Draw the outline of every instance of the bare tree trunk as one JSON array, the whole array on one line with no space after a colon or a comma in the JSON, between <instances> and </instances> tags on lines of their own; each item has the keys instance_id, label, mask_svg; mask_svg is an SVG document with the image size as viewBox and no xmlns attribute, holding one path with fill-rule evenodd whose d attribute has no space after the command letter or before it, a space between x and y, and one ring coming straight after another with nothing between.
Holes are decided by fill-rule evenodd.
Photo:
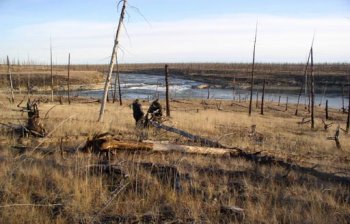
<instances>
[{"instance_id":1,"label":"bare tree trunk","mask_svg":"<svg viewBox=\"0 0 350 224\"><path fill-rule=\"evenodd\" d=\"M281 95L280 97L279 95L278 106L280 106Z\"/></svg>"},{"instance_id":2,"label":"bare tree trunk","mask_svg":"<svg viewBox=\"0 0 350 224\"><path fill-rule=\"evenodd\" d=\"M309 78L308 79L308 87L309 91L308 96L308 111L310 114L311 110L311 104L312 104L311 100L312 96L311 97L312 91L312 80L311 82L312 77L311 77Z\"/></svg>"},{"instance_id":3,"label":"bare tree trunk","mask_svg":"<svg viewBox=\"0 0 350 224\"><path fill-rule=\"evenodd\" d=\"M21 89L21 76L22 75L18 74L18 82L19 94L21 95L22 94Z\"/></svg>"},{"instance_id":4,"label":"bare tree trunk","mask_svg":"<svg viewBox=\"0 0 350 224\"><path fill-rule=\"evenodd\" d=\"M110 81L113 71L114 64L116 59L116 55L117 51L119 34L121 29L121 25L122 25L124 19L126 6L127 0L123 0L123 6L121 12L118 26L115 38L114 46L112 52L109 70L109 72L107 76L105 84L103 97L102 99L101 106L100 110L99 117L98 121L101 122L103 121L104 112L106 104L108 92L108 88L110 83Z\"/></svg>"},{"instance_id":5,"label":"bare tree trunk","mask_svg":"<svg viewBox=\"0 0 350 224\"><path fill-rule=\"evenodd\" d=\"M321 106L326 93L327 87L327 80L323 90L323 94L320 101L319 106Z\"/></svg>"},{"instance_id":6,"label":"bare tree trunk","mask_svg":"<svg viewBox=\"0 0 350 224\"><path fill-rule=\"evenodd\" d=\"M350 75L349 77L348 86L348 90L349 94L348 92L349 97L348 108L348 115L347 119L346 132L349 133L350 129L349 131L350 127L350 85L349 83L350 79Z\"/></svg>"},{"instance_id":7,"label":"bare tree trunk","mask_svg":"<svg viewBox=\"0 0 350 224\"><path fill-rule=\"evenodd\" d=\"M344 86L342 83L342 112L345 113L345 101L344 103L345 100L344 99L345 95L344 90Z\"/></svg>"},{"instance_id":8,"label":"bare tree trunk","mask_svg":"<svg viewBox=\"0 0 350 224\"><path fill-rule=\"evenodd\" d=\"M256 94L256 108L259 108L259 92L257 89Z\"/></svg>"},{"instance_id":9,"label":"bare tree trunk","mask_svg":"<svg viewBox=\"0 0 350 224\"><path fill-rule=\"evenodd\" d=\"M298 115L298 111L301 95L305 85L305 88L307 88L307 72L308 68L311 55L311 51L310 49L306 65L304 71L304 75L305 79L301 86L301 88L298 96L298 100L297 102L295 115L297 116Z\"/></svg>"},{"instance_id":10,"label":"bare tree trunk","mask_svg":"<svg viewBox=\"0 0 350 224\"><path fill-rule=\"evenodd\" d=\"M52 48L51 39L50 41L50 65L51 81L51 102L53 102L53 91L54 93L53 84L54 86L53 81L53 63L52 59L53 61L52 56Z\"/></svg>"},{"instance_id":11,"label":"bare tree trunk","mask_svg":"<svg viewBox=\"0 0 350 224\"><path fill-rule=\"evenodd\" d=\"M254 85L254 77L255 61L256 44L257 36L257 23L256 25L255 36L253 52L253 60L252 64L251 81L250 97L249 110L249 116L251 116L252 110L253 91Z\"/></svg>"},{"instance_id":12,"label":"bare tree trunk","mask_svg":"<svg viewBox=\"0 0 350 224\"><path fill-rule=\"evenodd\" d=\"M113 99L112 103L114 103L118 100L116 98L117 90L117 81L118 83L117 77L117 73L115 73L114 78L113 93Z\"/></svg>"},{"instance_id":13,"label":"bare tree trunk","mask_svg":"<svg viewBox=\"0 0 350 224\"><path fill-rule=\"evenodd\" d=\"M263 86L262 94L261 105L261 115L264 115L264 99L265 91L266 79L264 79Z\"/></svg>"},{"instance_id":14,"label":"bare tree trunk","mask_svg":"<svg viewBox=\"0 0 350 224\"><path fill-rule=\"evenodd\" d=\"M120 79L119 64L117 60L116 62L117 74L118 86L119 98L120 106L121 106L123 105L122 96L121 88Z\"/></svg>"},{"instance_id":15,"label":"bare tree trunk","mask_svg":"<svg viewBox=\"0 0 350 224\"><path fill-rule=\"evenodd\" d=\"M70 95L70 54L69 52L68 61L68 74L67 87L68 93L67 91L68 99L68 103L71 104Z\"/></svg>"},{"instance_id":16,"label":"bare tree trunk","mask_svg":"<svg viewBox=\"0 0 350 224\"><path fill-rule=\"evenodd\" d=\"M288 95L286 99L285 111L289 110L288 109L288 105L289 101L288 103L289 100Z\"/></svg>"},{"instance_id":17,"label":"bare tree trunk","mask_svg":"<svg viewBox=\"0 0 350 224\"><path fill-rule=\"evenodd\" d=\"M326 114L326 120L330 119L329 118L328 107L328 100L326 100L325 112Z\"/></svg>"},{"instance_id":18,"label":"bare tree trunk","mask_svg":"<svg viewBox=\"0 0 350 224\"><path fill-rule=\"evenodd\" d=\"M11 67L8 55L7 58L8 74L10 83L11 97L11 102L14 103L14 97L13 84L11 71Z\"/></svg>"},{"instance_id":19,"label":"bare tree trunk","mask_svg":"<svg viewBox=\"0 0 350 224\"><path fill-rule=\"evenodd\" d=\"M29 98L30 92L30 80L31 76L30 78L30 73L28 73L27 78L27 94Z\"/></svg>"},{"instance_id":20,"label":"bare tree trunk","mask_svg":"<svg viewBox=\"0 0 350 224\"><path fill-rule=\"evenodd\" d=\"M169 74L168 65L165 65L165 77L166 93L166 116L169 117L170 117L170 110L169 95L169 87L168 78Z\"/></svg>"},{"instance_id":21,"label":"bare tree trunk","mask_svg":"<svg viewBox=\"0 0 350 224\"><path fill-rule=\"evenodd\" d=\"M315 128L314 115L314 96L315 98L314 93L315 95L314 88L314 69L313 65L314 67L313 54L313 48L311 48L311 128L313 129Z\"/></svg>"},{"instance_id":22,"label":"bare tree trunk","mask_svg":"<svg viewBox=\"0 0 350 224\"><path fill-rule=\"evenodd\" d=\"M210 85L208 85L207 91L208 89L207 96L208 101L210 98Z\"/></svg>"},{"instance_id":23,"label":"bare tree trunk","mask_svg":"<svg viewBox=\"0 0 350 224\"><path fill-rule=\"evenodd\" d=\"M234 75L233 84L233 101L235 101L236 89L236 79Z\"/></svg>"}]
</instances>

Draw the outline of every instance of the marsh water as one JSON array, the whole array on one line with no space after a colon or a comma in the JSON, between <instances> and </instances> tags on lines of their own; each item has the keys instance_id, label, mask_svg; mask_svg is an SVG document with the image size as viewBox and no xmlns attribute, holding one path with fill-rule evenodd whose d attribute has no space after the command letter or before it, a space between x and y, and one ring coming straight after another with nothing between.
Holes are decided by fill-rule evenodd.
<instances>
[{"instance_id":1,"label":"marsh water","mask_svg":"<svg viewBox=\"0 0 350 224\"><path fill-rule=\"evenodd\" d=\"M202 99L207 99L209 94L209 99L232 100L248 100L249 96L249 90L237 87L234 92L233 89L217 88L203 89L197 88L201 85L205 85L206 83L185 79L177 78L169 78L170 97L174 99L187 99L191 98ZM120 77L122 97L125 99L144 99L165 98L165 82L163 76L144 74L121 74ZM279 90L269 90L265 91L265 100L277 102L280 100L281 104L286 102L288 97L288 103L296 103L298 99L298 91L293 91L281 89ZM324 106L327 99L329 102L329 106L333 108L342 108L343 104L342 99L342 95L340 91L331 93L326 91L325 95L321 92L316 92L315 104L317 105L321 104ZM74 91L74 95L84 96L96 98L101 98L103 91L102 89L100 90L94 90ZM304 103L308 100L303 93L300 102ZM349 98L345 97L345 105L347 108ZM253 98L255 101L257 92L255 90ZM261 97L261 89L259 95L259 100ZM112 96L112 91L110 91L110 96Z\"/></svg>"}]
</instances>

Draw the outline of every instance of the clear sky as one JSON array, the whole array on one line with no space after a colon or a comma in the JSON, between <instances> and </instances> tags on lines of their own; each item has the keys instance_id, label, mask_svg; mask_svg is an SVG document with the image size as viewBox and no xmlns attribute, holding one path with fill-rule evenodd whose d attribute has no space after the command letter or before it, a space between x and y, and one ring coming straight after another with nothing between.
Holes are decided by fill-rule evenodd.
<instances>
[{"instance_id":1,"label":"clear sky","mask_svg":"<svg viewBox=\"0 0 350 224\"><path fill-rule=\"evenodd\" d=\"M121 46L118 57L122 63L147 62L251 62L254 34L256 21L258 20L258 34L256 58L258 62L304 62L314 33L315 33L315 62L350 62L350 0L245 0L129 0L126 19L120 40ZM121 7L117 8L117 0L0 0L0 59L8 55L12 58L23 60L29 59L48 64L49 56L50 38L52 42L55 63L66 63L68 52L72 54L72 63L108 63Z\"/></svg>"}]
</instances>

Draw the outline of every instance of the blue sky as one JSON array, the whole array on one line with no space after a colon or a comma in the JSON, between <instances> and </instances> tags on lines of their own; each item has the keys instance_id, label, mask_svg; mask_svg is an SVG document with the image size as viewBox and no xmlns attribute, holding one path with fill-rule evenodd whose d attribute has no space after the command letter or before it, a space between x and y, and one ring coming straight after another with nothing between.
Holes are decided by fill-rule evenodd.
<instances>
[{"instance_id":1,"label":"blue sky","mask_svg":"<svg viewBox=\"0 0 350 224\"><path fill-rule=\"evenodd\" d=\"M315 58L320 62L350 62L349 45L350 33L350 0L313 0L301 1L253 0L247 1L237 0L129 0L128 15L125 24L127 31L122 31L120 58L121 62L250 62L256 20L259 19L259 27L257 51L257 61L266 62L303 62L314 32L316 33L315 52ZM64 63L69 51L76 63L107 63L113 42L113 38L119 14L117 10L117 1L113 0L0 0L0 57L8 56L22 60L29 58L46 63L51 37L53 45L56 63ZM142 17L134 7L137 7L147 20Z\"/></svg>"}]
</instances>

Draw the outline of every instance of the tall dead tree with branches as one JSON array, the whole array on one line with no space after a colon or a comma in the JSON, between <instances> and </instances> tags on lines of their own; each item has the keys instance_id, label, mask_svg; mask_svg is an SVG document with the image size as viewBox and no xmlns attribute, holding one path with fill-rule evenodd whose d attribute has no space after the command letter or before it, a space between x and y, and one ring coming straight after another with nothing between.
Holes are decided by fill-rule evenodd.
<instances>
[{"instance_id":1,"label":"tall dead tree with branches","mask_svg":"<svg viewBox=\"0 0 350 224\"><path fill-rule=\"evenodd\" d=\"M251 79L251 84L250 95L249 112L249 116L251 116L252 110L253 91L254 85L254 77L255 63L255 59L256 45L257 35L257 31L258 23L256 24L255 37L254 41L253 56L252 68Z\"/></svg>"},{"instance_id":2,"label":"tall dead tree with branches","mask_svg":"<svg viewBox=\"0 0 350 224\"><path fill-rule=\"evenodd\" d=\"M104 92L101 104L101 105L98 122L102 122L103 120L104 112L106 104L108 92L108 90L110 83L111 78L113 71L114 64L116 60L116 54L119 42L118 41L119 36L122 24L125 16L125 12L127 1L128 0L122 0L123 2L123 6L121 12L118 26L114 42L114 46L112 52L110 64L109 68L109 72L106 78L104 89Z\"/></svg>"},{"instance_id":3,"label":"tall dead tree with branches","mask_svg":"<svg viewBox=\"0 0 350 224\"><path fill-rule=\"evenodd\" d=\"M14 96L13 83L11 70L11 66L10 61L8 55L7 57L7 61L8 75L10 84L11 96L11 103L14 103Z\"/></svg>"}]
</instances>

